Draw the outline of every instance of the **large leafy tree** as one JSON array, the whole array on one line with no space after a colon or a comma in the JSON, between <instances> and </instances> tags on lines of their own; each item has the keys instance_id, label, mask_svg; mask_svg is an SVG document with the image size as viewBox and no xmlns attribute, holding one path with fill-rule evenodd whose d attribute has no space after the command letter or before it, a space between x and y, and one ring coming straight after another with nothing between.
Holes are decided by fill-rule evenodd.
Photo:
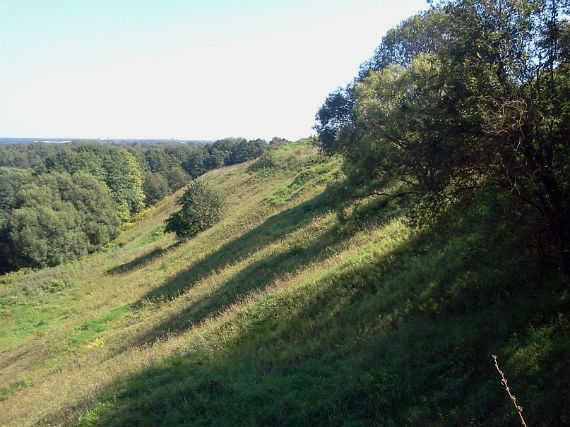
<instances>
[{"instance_id":1,"label":"large leafy tree","mask_svg":"<svg viewBox=\"0 0 570 427\"><path fill-rule=\"evenodd\" d=\"M25 185L29 184L32 179L31 171L11 168L0 167L0 273L10 269L17 264L15 261L16 256L13 252L13 246L9 236L10 232L10 215L16 204L19 190Z\"/></svg>"},{"instance_id":2,"label":"large leafy tree","mask_svg":"<svg viewBox=\"0 0 570 427\"><path fill-rule=\"evenodd\" d=\"M115 147L108 152L103 165L105 172L105 182L109 188L116 203L120 218L124 221L128 220L130 216L142 210L144 206L143 174L138 162L132 154L125 149Z\"/></svg>"},{"instance_id":3,"label":"large leafy tree","mask_svg":"<svg viewBox=\"0 0 570 427\"><path fill-rule=\"evenodd\" d=\"M475 187L481 178L481 165L487 161L483 156L468 160L465 155L466 147L470 142L467 137L458 135L459 121L456 116L448 113L452 102L447 96L448 86L440 60L434 54L421 54L416 57L407 68L392 65L370 74L355 85L354 92L358 102L355 103L353 123L355 130L343 136L350 138L358 137L358 144L350 148L352 160L349 164L351 175L359 178L364 193L376 188L383 188L395 179L405 184L405 191L398 187L398 194L431 195L432 208L442 208L456 193Z\"/></svg>"},{"instance_id":4,"label":"large leafy tree","mask_svg":"<svg viewBox=\"0 0 570 427\"><path fill-rule=\"evenodd\" d=\"M160 173L156 172L146 176L144 181L143 188L145 195L147 205L151 205L157 202L167 195L168 195L170 190L168 183L164 177Z\"/></svg>"},{"instance_id":5,"label":"large leafy tree","mask_svg":"<svg viewBox=\"0 0 570 427\"><path fill-rule=\"evenodd\" d=\"M175 191L179 189L188 184L190 179L188 175L184 171L181 167L175 166L167 171L164 175L167 181L169 187L171 191Z\"/></svg>"},{"instance_id":6,"label":"large leafy tree","mask_svg":"<svg viewBox=\"0 0 570 427\"><path fill-rule=\"evenodd\" d=\"M189 153L183 161L181 165L183 169L190 177L195 178L207 171L207 150L200 148L195 148Z\"/></svg>"},{"instance_id":7,"label":"large leafy tree","mask_svg":"<svg viewBox=\"0 0 570 427\"><path fill-rule=\"evenodd\" d=\"M569 74L570 58L563 48L564 42L563 35L568 32L569 0L500 1L494 2L469 0L457 3L445 3L447 9L470 24L455 29L463 43L451 45L447 61L449 70L456 70L461 77L459 87L462 101L456 103L468 129L475 129L480 135L475 149L493 152L493 157L488 169L493 180L540 214L545 223L544 232L550 233L564 267L569 269L570 237L570 123ZM473 158L477 151L473 150L469 153Z\"/></svg>"},{"instance_id":8,"label":"large leafy tree","mask_svg":"<svg viewBox=\"0 0 570 427\"><path fill-rule=\"evenodd\" d=\"M146 151L145 155L146 161L152 173L158 172L163 174L167 171L173 167L178 165L178 161L175 157L171 156L164 150L157 147L154 147Z\"/></svg>"},{"instance_id":9,"label":"large leafy tree","mask_svg":"<svg viewBox=\"0 0 570 427\"><path fill-rule=\"evenodd\" d=\"M71 175L64 172L53 172L38 176L19 189L12 209L7 217L5 227L6 231L7 259L3 269L16 268L24 266L41 267L56 265L95 251L117 236L119 223L114 204L106 186L89 174L82 172Z\"/></svg>"},{"instance_id":10,"label":"large leafy tree","mask_svg":"<svg viewBox=\"0 0 570 427\"><path fill-rule=\"evenodd\" d=\"M39 171L46 173L54 171L59 172L66 172L71 174L81 171L87 172L103 182L108 187L115 202L120 218L124 221L128 220L130 216L142 210L144 206L143 172L139 162L131 152L124 148L113 146L104 146L100 144L84 144L74 149L62 150L52 154L47 157Z\"/></svg>"},{"instance_id":11,"label":"large leafy tree","mask_svg":"<svg viewBox=\"0 0 570 427\"><path fill-rule=\"evenodd\" d=\"M521 206L520 212L535 211L544 227L538 227L548 234L560 261L568 269L570 238L569 222L570 120L570 91L568 42L570 5L568 0L451 0L436 2L430 10L406 21L386 35L373 58L364 65L357 80L345 90L330 94L318 113L316 128L324 152L342 154L346 160L346 168L361 195L376 193L391 178L401 183L385 194L392 197L409 193L421 195L433 212L477 188L490 185L517 197Z\"/></svg>"}]
</instances>

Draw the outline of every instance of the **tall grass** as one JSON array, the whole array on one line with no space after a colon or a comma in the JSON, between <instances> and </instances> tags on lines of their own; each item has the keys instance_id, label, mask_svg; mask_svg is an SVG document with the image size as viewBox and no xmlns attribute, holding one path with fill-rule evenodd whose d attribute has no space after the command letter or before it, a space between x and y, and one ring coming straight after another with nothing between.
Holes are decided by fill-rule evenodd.
<instances>
[{"instance_id":1,"label":"tall grass","mask_svg":"<svg viewBox=\"0 0 570 427\"><path fill-rule=\"evenodd\" d=\"M518 421L487 363L492 352L502 358L519 395L525 395L525 417L530 425L568 424L568 358L570 346L567 296L557 271L545 271L531 253L520 253L521 238L507 238L491 203L451 214L447 226L421 230L409 228L399 205L372 199L347 207L340 216L326 184L342 178L337 160L323 158L305 141L281 145L260 165L248 164L212 171L202 178L226 194L230 213L216 225L181 245L162 233L161 223L174 208L175 196L163 201L143 220L122 233L121 244L67 266L3 278L0 371L0 425L347 425L470 424L513 425Z\"/></svg>"}]
</instances>

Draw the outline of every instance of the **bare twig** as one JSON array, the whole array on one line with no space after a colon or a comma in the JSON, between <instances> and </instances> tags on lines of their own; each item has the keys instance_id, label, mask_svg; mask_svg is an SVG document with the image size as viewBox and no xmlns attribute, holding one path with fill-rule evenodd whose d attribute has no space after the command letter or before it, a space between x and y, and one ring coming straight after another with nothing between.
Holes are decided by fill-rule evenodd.
<instances>
[{"instance_id":1,"label":"bare twig","mask_svg":"<svg viewBox=\"0 0 570 427\"><path fill-rule=\"evenodd\" d=\"M508 395L516 409L521 420L521 422L524 427L528 427L523 417L522 413L523 409L522 406L518 405L516 401L516 397L511 392L508 385L507 380L503 373L500 369L498 365L497 357L496 355L492 355L494 362L495 367L501 377L501 383L504 387Z\"/></svg>"}]
</instances>

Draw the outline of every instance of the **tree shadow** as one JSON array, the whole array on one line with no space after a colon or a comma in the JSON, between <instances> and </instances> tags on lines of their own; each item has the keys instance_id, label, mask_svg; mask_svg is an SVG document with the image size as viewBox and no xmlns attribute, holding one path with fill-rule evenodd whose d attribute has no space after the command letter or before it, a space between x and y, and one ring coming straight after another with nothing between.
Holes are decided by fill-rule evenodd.
<instances>
[{"instance_id":1,"label":"tree shadow","mask_svg":"<svg viewBox=\"0 0 570 427\"><path fill-rule=\"evenodd\" d=\"M510 270L506 268L500 252L481 241L474 249L468 242L476 233L440 239L437 232L426 232L411 239L374 261L338 272L314 283L300 304L292 293L274 309L261 311L255 319L239 327L239 332L220 339L219 345L189 342L191 353L170 357L118 381L102 392L99 405L82 420L84 425L478 425L513 425L517 421L491 364L490 353L507 360L516 342L524 349L525 332L547 322L558 312L561 302L550 289L540 289L539 273L531 267ZM536 372L520 372L512 377L518 388L516 393L537 398L545 393L534 384L556 384L561 391L569 370L553 364L561 350L546 346L542 356L536 358ZM327 256L323 250L347 237L334 227L309 244L271 257L278 274L284 274L294 265L304 265ZM196 319L215 311L218 303L233 300L240 291L236 276L217 291L218 295L190 308L172 323ZM531 420L555 424L564 412L565 393L550 393L552 397L525 407ZM246 285L251 290L272 280L261 261L238 274L244 281L257 273L262 277ZM538 311L533 298L543 303ZM93 401L85 401L82 408L89 408ZM503 292L497 293L497 284L503 284Z\"/></svg>"},{"instance_id":2,"label":"tree shadow","mask_svg":"<svg viewBox=\"0 0 570 427\"><path fill-rule=\"evenodd\" d=\"M130 272L147 264L171 250L179 246L181 242L174 242L174 243L165 248L159 247L155 248L152 250L127 262L116 266L106 270L106 273L110 275L121 274L125 273Z\"/></svg>"},{"instance_id":3,"label":"tree shadow","mask_svg":"<svg viewBox=\"0 0 570 427\"><path fill-rule=\"evenodd\" d=\"M264 336L255 328L243 331L230 342L224 342L229 348L219 351L215 358L204 357L179 359L172 356L158 366L146 368L126 378L115 382L100 392L99 402L112 398L118 406L108 405L101 411L95 411L96 417L92 420L87 416L80 425L199 425L218 425L216 421L211 419L216 414L228 416L227 408L219 407L219 402L229 397L233 406L235 404L236 390L231 390L222 372L235 368L235 364L243 364L243 357L253 356L250 348L243 352L239 349L249 342L245 347L263 346L265 340L283 342L295 336L299 339L299 332L296 328L307 318L328 317L331 321L351 311L346 305L358 297L354 296L341 306L333 303L335 313L330 317L331 305L309 307L287 317L286 321L274 326L271 336ZM261 387L261 392L243 396L247 403L264 404L275 391L263 377L282 377L289 386L290 378L303 370L303 362L310 359L323 360L323 351L314 351L311 355L301 356L296 355L281 357L277 352L269 356L265 355L253 363L260 365L254 370L255 387ZM242 411L236 412L230 423L223 422L219 425L297 425L286 421L287 411L298 412L299 408L296 404L289 407L279 408L279 416L269 408L262 420L253 420ZM51 414L37 423L38 427L63 414L71 418L66 419L67 424L77 423L73 416L87 411L93 403L88 399L64 410L59 414ZM169 321L173 324L182 319L181 327L187 327L184 317L206 313L210 302L201 307L195 306L196 313L192 314L192 306L186 311L186 315L175 316ZM305 249L312 252L323 245L329 239L343 239L334 229L324 234L321 239ZM321 383L326 377L330 377L330 366L306 375L307 382L317 380ZM329 288L318 283L314 287L319 290L314 295L315 301L330 301ZM295 250L291 250L271 258L285 261L288 254L296 257ZM352 272L347 272L336 278L340 283L350 280ZM327 418L327 414L319 412L320 421L308 425L322 425L322 420ZM190 422L180 419L181 412L195 419ZM153 331L156 339L164 331L159 327ZM141 394L150 392L149 396L140 403ZM192 377L190 389L188 384L180 384ZM153 407L148 414L136 410L148 410L148 406ZM284 365L280 368L278 359L283 359ZM243 378L246 383L253 380L247 376ZM256 263L258 271L263 268L260 263ZM247 277L245 270L240 276ZM286 266L279 271L287 271ZM295 384L299 387L308 384ZM170 419L170 415L179 419ZM173 405L178 407L171 411ZM219 296L224 294L220 289ZM215 396L220 398L217 403ZM299 258L304 254L299 252Z\"/></svg>"},{"instance_id":4,"label":"tree shadow","mask_svg":"<svg viewBox=\"0 0 570 427\"><path fill-rule=\"evenodd\" d=\"M272 284L310 265L327 259L355 234L371 224L385 223L401 216L402 212L397 203L388 208L385 199L373 203L367 204L313 239L302 241L278 253L266 257L250 264L223 283L214 291L156 325L151 329L127 340L116 351L117 355L134 345L148 345L170 334L177 334L226 309L250 294L262 291ZM140 308L145 300L160 300L174 297L190 287L197 281L209 275L214 270L240 261L289 233L299 229L308 224L317 216L332 209L329 191L336 191L330 188L316 197L293 208L284 211L267 219L264 223L236 239L226 244L220 249L146 294L134 306ZM378 212L379 206L383 212Z\"/></svg>"},{"instance_id":5,"label":"tree shadow","mask_svg":"<svg viewBox=\"0 0 570 427\"><path fill-rule=\"evenodd\" d=\"M258 226L239 237L227 243L222 247L205 258L195 263L189 268L168 279L164 284L148 292L139 300L139 304L145 300L160 300L175 297L198 281L208 276L211 272L240 261L286 235L308 224L314 217L331 209L329 202L328 192L326 190L312 199L272 216Z\"/></svg>"},{"instance_id":6,"label":"tree shadow","mask_svg":"<svg viewBox=\"0 0 570 427\"><path fill-rule=\"evenodd\" d=\"M119 353L132 346L151 344L156 341L170 334L177 334L202 321L221 312L248 295L265 289L270 285L287 276L305 268L311 264L320 262L328 258L347 240L356 233L359 229L355 227L334 226L310 243L302 242L295 245L284 251L255 262L249 265L225 282L213 292L195 302L183 310L164 320L150 330L132 340L128 340L125 345L118 349Z\"/></svg>"}]
</instances>

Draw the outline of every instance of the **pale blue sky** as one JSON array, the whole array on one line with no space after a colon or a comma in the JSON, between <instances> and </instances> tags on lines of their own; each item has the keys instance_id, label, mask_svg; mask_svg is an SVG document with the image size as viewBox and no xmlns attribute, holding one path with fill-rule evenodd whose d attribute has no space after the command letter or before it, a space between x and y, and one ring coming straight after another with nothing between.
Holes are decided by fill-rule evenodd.
<instances>
[{"instance_id":1,"label":"pale blue sky","mask_svg":"<svg viewBox=\"0 0 570 427\"><path fill-rule=\"evenodd\" d=\"M233 136L270 138L274 135L294 139L313 134L314 116L327 94L351 81L358 71L359 64L371 56L384 33L403 19L427 7L425 0L200 0L0 0L0 137L178 138L211 139Z\"/></svg>"}]
</instances>

